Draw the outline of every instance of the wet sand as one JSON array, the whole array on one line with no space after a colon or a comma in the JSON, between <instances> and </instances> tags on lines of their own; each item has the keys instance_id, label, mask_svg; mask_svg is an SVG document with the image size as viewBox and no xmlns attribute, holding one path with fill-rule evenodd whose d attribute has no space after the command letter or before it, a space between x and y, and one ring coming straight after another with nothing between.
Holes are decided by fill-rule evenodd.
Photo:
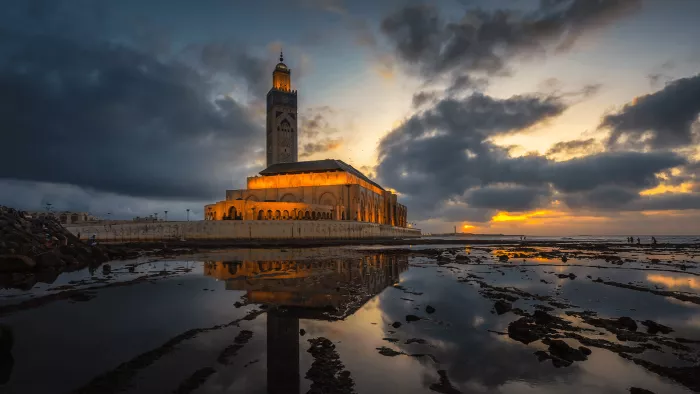
<instances>
[{"instance_id":1,"label":"wet sand","mask_svg":"<svg viewBox=\"0 0 700 394\"><path fill-rule=\"evenodd\" d=\"M0 391L12 393L74 392L78 393L143 392L217 393L374 392L428 393L628 392L633 386L657 393L686 393L700 390L700 249L692 245L643 246L614 244L544 243L510 243L466 244L450 240L442 244L397 243L308 248L267 248L212 251L168 259L140 258L63 274L28 287L8 284L0 292L0 320L14 331L13 362L3 361L0 376L9 376Z\"/></svg>"}]
</instances>

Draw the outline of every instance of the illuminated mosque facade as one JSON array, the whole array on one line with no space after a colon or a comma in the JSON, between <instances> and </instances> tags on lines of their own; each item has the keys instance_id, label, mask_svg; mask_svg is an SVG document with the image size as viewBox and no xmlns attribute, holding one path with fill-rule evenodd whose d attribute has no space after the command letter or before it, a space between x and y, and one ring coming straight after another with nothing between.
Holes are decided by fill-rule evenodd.
<instances>
[{"instance_id":1,"label":"illuminated mosque facade","mask_svg":"<svg viewBox=\"0 0 700 394\"><path fill-rule=\"evenodd\" d=\"M297 91L291 89L291 71L283 62L283 57L280 53L280 60L273 72L273 85L267 95L266 150L267 167L256 176L247 178L247 188L242 190L227 190L225 200L205 206L205 220L336 220L374 223L408 228L406 207L397 202L397 195L374 182L356 169L340 160L331 159L308 161L298 161L298 122Z\"/></svg>"}]
</instances>

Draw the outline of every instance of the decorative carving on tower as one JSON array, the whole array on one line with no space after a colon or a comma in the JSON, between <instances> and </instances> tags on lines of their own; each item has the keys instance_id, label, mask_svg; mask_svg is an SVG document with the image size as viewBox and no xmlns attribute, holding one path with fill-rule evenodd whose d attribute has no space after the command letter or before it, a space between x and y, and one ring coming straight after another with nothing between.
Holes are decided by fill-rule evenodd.
<instances>
[{"instance_id":1,"label":"decorative carving on tower","mask_svg":"<svg viewBox=\"0 0 700 394\"><path fill-rule=\"evenodd\" d=\"M283 55L281 51L280 60L273 72L273 85L267 95L267 129L266 138L267 166L279 163L298 162L297 92L291 89L291 71L283 62Z\"/></svg>"}]
</instances>

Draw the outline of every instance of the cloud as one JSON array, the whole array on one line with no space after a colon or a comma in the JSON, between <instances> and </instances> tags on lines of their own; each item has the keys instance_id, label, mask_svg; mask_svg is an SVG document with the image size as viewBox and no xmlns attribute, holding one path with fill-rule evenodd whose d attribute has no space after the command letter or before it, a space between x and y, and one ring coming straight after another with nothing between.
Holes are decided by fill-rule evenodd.
<instances>
[{"instance_id":1,"label":"cloud","mask_svg":"<svg viewBox=\"0 0 700 394\"><path fill-rule=\"evenodd\" d=\"M480 93L475 93L463 99L445 98L413 116L380 140L377 174L382 183L402 193L402 198L410 205L412 221L434 218L456 221L484 217L494 210L525 210L548 206L555 195L574 204L582 205L592 197L611 192L611 187L616 186L634 193L660 184L656 174L686 164L687 160L674 152L602 152L558 162L535 153L512 158L507 147L501 147L490 142L490 137L520 132L561 114L568 107L561 97L536 95L519 95L503 99L494 98ZM561 144L556 150L562 150L572 145L576 147L587 146L589 142Z\"/></svg>"},{"instance_id":2,"label":"cloud","mask_svg":"<svg viewBox=\"0 0 700 394\"><path fill-rule=\"evenodd\" d=\"M522 14L507 10L486 11L479 9L469 9L459 21L445 21L435 6L427 4L408 5L384 18L381 25L382 30L392 43L399 58L413 66L425 77L432 78L456 71L467 72L481 72L491 75L507 72L509 62L517 57L532 57L550 51L563 51L571 49L577 41L586 34L599 29L637 10L641 4L641 0L616 0L600 1L580 0L558 1L541 1L539 8L530 13Z\"/></svg>"},{"instance_id":3,"label":"cloud","mask_svg":"<svg viewBox=\"0 0 700 394\"><path fill-rule=\"evenodd\" d=\"M301 125L300 131L304 139L312 139L317 137L320 135L325 135L337 133L339 130L331 125L329 118L337 115L336 111L331 106L322 106L318 107L313 107L305 109L300 115Z\"/></svg>"},{"instance_id":4,"label":"cloud","mask_svg":"<svg viewBox=\"0 0 700 394\"><path fill-rule=\"evenodd\" d=\"M215 97L211 83L193 68L176 61L165 61L130 47L114 43L91 41L81 42L55 35L25 35L16 32L11 38L0 36L0 126L4 146L11 147L0 158L0 178L7 178L74 185L98 191L141 197L196 199L217 196L236 179L250 172L243 164L258 159L255 143L265 132L253 122L247 109L229 97Z\"/></svg>"},{"instance_id":5,"label":"cloud","mask_svg":"<svg viewBox=\"0 0 700 394\"><path fill-rule=\"evenodd\" d=\"M421 91L422 92L415 93L412 98L412 104L415 109L433 100L437 97L437 92L433 92Z\"/></svg>"},{"instance_id":6,"label":"cloud","mask_svg":"<svg viewBox=\"0 0 700 394\"><path fill-rule=\"evenodd\" d=\"M333 13L342 14L348 13L343 0L302 0L302 4L308 7L314 8Z\"/></svg>"},{"instance_id":7,"label":"cloud","mask_svg":"<svg viewBox=\"0 0 700 394\"><path fill-rule=\"evenodd\" d=\"M302 152L299 157L305 158L313 155L317 153L324 153L329 151L336 150L341 146L342 146L343 140L342 138L333 139L329 138L325 138L325 139L318 141L304 144L302 148Z\"/></svg>"},{"instance_id":8,"label":"cloud","mask_svg":"<svg viewBox=\"0 0 700 394\"><path fill-rule=\"evenodd\" d=\"M566 156L585 155L602 150L602 146L595 138L588 138L590 139L578 140L573 140L558 142L551 146L546 153L547 156L552 156L561 155Z\"/></svg>"},{"instance_id":9,"label":"cloud","mask_svg":"<svg viewBox=\"0 0 700 394\"><path fill-rule=\"evenodd\" d=\"M647 146L655 149L681 147L697 143L700 131L697 124L700 113L700 73L696 76L675 80L659 91L636 98L633 102L626 104L621 110L616 113L605 116L602 121L600 127L609 129L610 133L607 143L608 147L632 147Z\"/></svg>"},{"instance_id":10,"label":"cloud","mask_svg":"<svg viewBox=\"0 0 700 394\"><path fill-rule=\"evenodd\" d=\"M524 211L531 210L548 204L552 193L548 187L532 187L517 185L494 185L474 189L469 191L465 195L464 200L470 207L477 208L485 208L497 210L516 211Z\"/></svg>"}]
</instances>

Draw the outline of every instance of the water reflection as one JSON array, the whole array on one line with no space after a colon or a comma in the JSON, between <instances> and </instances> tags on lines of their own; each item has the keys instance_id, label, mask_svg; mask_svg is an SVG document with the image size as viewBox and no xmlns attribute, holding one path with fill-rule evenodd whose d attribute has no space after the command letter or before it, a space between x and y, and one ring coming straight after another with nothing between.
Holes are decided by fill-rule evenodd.
<instances>
[{"instance_id":1,"label":"water reflection","mask_svg":"<svg viewBox=\"0 0 700 394\"><path fill-rule=\"evenodd\" d=\"M269 393L300 393L299 354L299 319L323 320L330 321L341 320L354 313L373 297L398 281L400 274L408 269L408 255L377 254L359 259L332 259L321 261L233 261L205 262L203 274L225 281L226 290L244 290L248 302L266 305L269 309L267 319L267 384Z\"/></svg>"}]
</instances>

